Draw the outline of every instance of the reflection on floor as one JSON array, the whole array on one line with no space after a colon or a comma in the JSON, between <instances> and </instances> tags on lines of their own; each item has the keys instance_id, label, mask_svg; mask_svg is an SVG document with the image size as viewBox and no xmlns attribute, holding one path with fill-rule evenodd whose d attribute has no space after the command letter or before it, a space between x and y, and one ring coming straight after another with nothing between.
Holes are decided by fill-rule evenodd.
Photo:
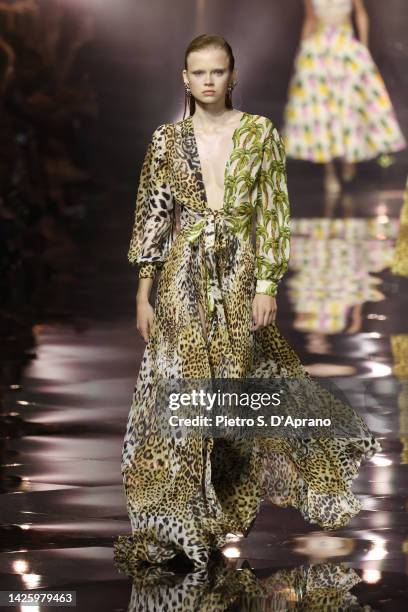
<instances>
[{"instance_id":1,"label":"reflection on floor","mask_svg":"<svg viewBox=\"0 0 408 612\"><path fill-rule=\"evenodd\" d=\"M354 403L380 438L384 451L363 467L354 487L363 500L364 510L340 531L324 533L305 523L296 511L265 504L247 539L233 538L204 574L181 571L182 567L136 568L132 579L113 566L112 539L129 531L120 472L120 454L130 399L144 345L136 332L133 313L135 281L123 254L130 230L109 206L102 218L94 219L87 266L75 272L76 282L62 299L60 286L56 284L53 303L48 287L44 314L38 321L2 311L2 324L0 438L1 536L0 569L2 589L76 589L78 610L371 610L405 610L408 593L408 510L407 493L408 429L408 279L391 273L396 238L402 239L398 221L403 198L402 181L391 189L354 189L336 201L322 202L310 192L299 198L303 186L294 173L292 183L294 208L292 265L280 291L278 323L312 374L337 378L350 392ZM110 249L103 248L109 236Z\"/></svg>"},{"instance_id":2,"label":"reflection on floor","mask_svg":"<svg viewBox=\"0 0 408 612\"><path fill-rule=\"evenodd\" d=\"M294 328L304 332L314 332L322 335L340 333L352 334L361 330L362 321L361 310L364 303L370 301L374 302L386 298L377 287L382 281L371 273L381 271L392 263L396 233L398 226L396 220L390 220L385 216L368 219L355 218L339 219L322 218L294 219L292 225L292 240L291 269L297 273L289 281L289 295L295 315ZM351 322L347 326L348 316Z\"/></svg>"}]
</instances>

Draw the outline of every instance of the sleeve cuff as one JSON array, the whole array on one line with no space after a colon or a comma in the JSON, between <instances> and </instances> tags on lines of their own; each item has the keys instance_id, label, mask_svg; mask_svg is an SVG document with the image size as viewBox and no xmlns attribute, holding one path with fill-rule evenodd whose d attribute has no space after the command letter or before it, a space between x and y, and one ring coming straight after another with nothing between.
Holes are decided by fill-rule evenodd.
<instances>
[{"instance_id":1,"label":"sleeve cuff","mask_svg":"<svg viewBox=\"0 0 408 612\"><path fill-rule=\"evenodd\" d=\"M266 294L275 297L277 292L277 283L273 281L265 280L261 279L257 279L256 286L256 293Z\"/></svg>"},{"instance_id":2,"label":"sleeve cuff","mask_svg":"<svg viewBox=\"0 0 408 612\"><path fill-rule=\"evenodd\" d=\"M140 264L139 265L139 275L138 273L139 278L155 278L156 274L156 265L152 263L142 263Z\"/></svg>"}]
</instances>

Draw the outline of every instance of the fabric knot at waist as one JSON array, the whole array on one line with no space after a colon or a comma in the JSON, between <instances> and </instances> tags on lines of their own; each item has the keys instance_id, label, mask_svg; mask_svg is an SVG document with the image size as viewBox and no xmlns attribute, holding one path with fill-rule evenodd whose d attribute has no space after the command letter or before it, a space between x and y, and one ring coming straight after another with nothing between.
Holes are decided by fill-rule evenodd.
<instances>
[{"instance_id":1,"label":"fabric knot at waist","mask_svg":"<svg viewBox=\"0 0 408 612\"><path fill-rule=\"evenodd\" d=\"M225 218L222 210L208 210L199 215L199 219L184 229L183 233L186 240L191 244L195 243L201 238L205 253L207 302L208 312L212 316L217 309L223 318L223 303L217 268L217 259L216 255L225 248L228 231L225 225Z\"/></svg>"},{"instance_id":2,"label":"fabric knot at waist","mask_svg":"<svg viewBox=\"0 0 408 612\"><path fill-rule=\"evenodd\" d=\"M197 241L202 235L204 238L204 245L206 249L210 249L216 252L224 248L226 234L225 229L225 219L222 210L209 210L204 213L200 214L200 218L185 229L185 237L188 242L193 243Z\"/></svg>"}]
</instances>

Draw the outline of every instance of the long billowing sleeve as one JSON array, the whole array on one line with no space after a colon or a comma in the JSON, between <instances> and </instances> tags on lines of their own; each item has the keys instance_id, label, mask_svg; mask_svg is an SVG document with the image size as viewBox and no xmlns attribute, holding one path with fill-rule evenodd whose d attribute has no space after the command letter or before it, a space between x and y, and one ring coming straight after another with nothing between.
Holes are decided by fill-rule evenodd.
<instances>
[{"instance_id":1,"label":"long billowing sleeve","mask_svg":"<svg viewBox=\"0 0 408 612\"><path fill-rule=\"evenodd\" d=\"M138 265L139 269L139 278L154 278L156 274L167 258L173 237L174 203L168 176L168 162L166 148L166 127L164 123L156 129L148 146L141 171L136 201L135 217L132 235L128 252L128 259L131 264Z\"/></svg>"},{"instance_id":2,"label":"long billowing sleeve","mask_svg":"<svg viewBox=\"0 0 408 612\"><path fill-rule=\"evenodd\" d=\"M288 197L286 171L286 159L283 141L279 133L270 120L267 120L266 131L263 149L262 162L258 177L258 186L256 204L256 268L255 272L256 280L256 293L264 293L272 296L276 295L278 283L287 270L290 250L290 209Z\"/></svg>"}]
</instances>

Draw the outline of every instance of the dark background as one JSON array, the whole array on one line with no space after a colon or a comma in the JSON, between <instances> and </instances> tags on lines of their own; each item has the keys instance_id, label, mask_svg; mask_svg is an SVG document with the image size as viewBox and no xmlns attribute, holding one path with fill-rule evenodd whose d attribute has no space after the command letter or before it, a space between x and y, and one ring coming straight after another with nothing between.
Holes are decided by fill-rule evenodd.
<instances>
[{"instance_id":1,"label":"dark background","mask_svg":"<svg viewBox=\"0 0 408 612\"><path fill-rule=\"evenodd\" d=\"M192 0L138 2L122 0L114 6L101 1L94 7L97 23L96 56L98 65L95 69L98 90L102 104L101 119L100 146L105 152L104 159L120 172L131 172L150 133L158 124L176 120L182 116L184 95L181 77L185 49L192 38L204 32L221 34L230 42L235 56L239 83L234 92L234 105L249 112L267 115L280 126L287 88L298 43L303 11L301 0ZM365 0L370 19L370 47L375 60L382 72L404 129L408 124L408 48L406 35L408 24L408 12L405 0Z\"/></svg>"},{"instance_id":2,"label":"dark background","mask_svg":"<svg viewBox=\"0 0 408 612\"><path fill-rule=\"evenodd\" d=\"M26 295L45 284L51 273L65 269L69 274L74 267L94 259L93 241L112 240L111 252L126 266L126 252L130 237L141 161L151 134L158 124L181 120L184 106L184 89L181 75L185 49L192 38L204 32L221 34L233 45L239 81L232 99L236 108L270 117L281 128L288 85L299 40L303 14L302 0L252 0L156 0L146 1L124 0L0 0L0 291L12 308L28 305ZM405 0L365 0L370 19L370 48L386 82L405 136L408 132L408 46L406 39L408 16ZM310 163L288 160L289 189L293 216L306 216L322 212L321 167ZM363 188L402 189L407 172L407 151L401 152L392 167L383 171L374 161L359 165ZM89 254L74 256L77 238ZM93 263L99 270L110 263L97 261ZM356 215L365 216L368 210L361 206Z\"/></svg>"},{"instance_id":3,"label":"dark background","mask_svg":"<svg viewBox=\"0 0 408 612\"><path fill-rule=\"evenodd\" d=\"M185 49L192 38L203 32L221 34L233 45L239 80L232 99L238 109L268 116L280 127L302 21L302 0L0 0L0 579L4 589L27 589L29 585L57 589L70 587L78 592L78 610L127 610L132 586L112 565L112 540L130 529L121 482L120 455L132 391L145 345L136 329L135 306L137 275L127 260L141 160L152 132L159 124L182 119L184 91L181 75ZM278 327L313 375L355 377L367 386L365 397L356 397L356 407L369 418L369 427L382 436L383 452L378 461L365 464L354 490L364 497L365 510L343 530L323 538L321 558L329 561L346 560L365 580L354 591L361 605L383 610L406 610L407 592L407 395L407 279L389 271L404 197L408 150L399 153L390 167L380 167L375 160L358 165L357 179L333 200L324 196L321 166L288 160L288 183L293 220L307 229L294 234L291 266L278 291ZM386 83L403 130L408 138L408 6L406 0L365 0L370 18L370 49ZM265 506L249 539L240 543L241 556L265 573L315 560L305 544L322 537L293 510ZM305 332L293 323L309 311L324 312L331 288L321 290L315 271L327 280L332 269L341 317L335 328L319 328L319 320ZM401 215L399 267L404 268L408 231ZM297 276L301 281L301 300L291 293L289 281ZM391 373L394 368L405 381L398 397ZM371 287L377 279L383 298L373 301ZM322 220L326 225L333 234L321 233Z\"/></svg>"}]
</instances>

